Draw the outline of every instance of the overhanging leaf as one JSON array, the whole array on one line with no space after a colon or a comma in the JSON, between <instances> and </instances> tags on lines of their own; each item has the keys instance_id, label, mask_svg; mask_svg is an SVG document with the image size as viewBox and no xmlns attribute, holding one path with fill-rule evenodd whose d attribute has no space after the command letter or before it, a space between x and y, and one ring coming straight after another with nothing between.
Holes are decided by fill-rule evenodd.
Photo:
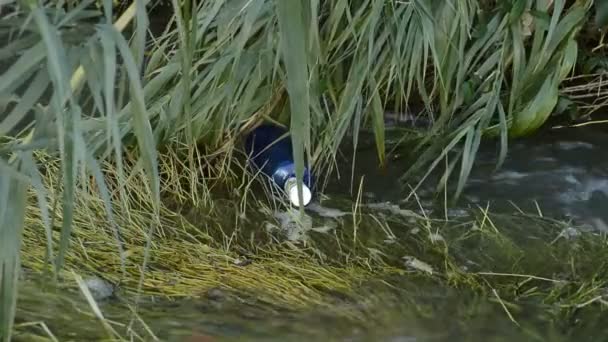
<instances>
[{"instance_id":1,"label":"overhanging leaf","mask_svg":"<svg viewBox=\"0 0 608 342\"><path fill-rule=\"evenodd\" d=\"M291 119L290 130L293 143L293 152L295 161L296 175L298 182L299 203L303 203L302 192L302 183L304 171L304 159L305 149L309 149L310 137L310 101L308 87L309 82L308 73L306 30L303 20L303 8L301 0L286 1L282 0L275 0L281 40L281 53L286 69L286 81L291 110Z\"/></svg>"}]
</instances>

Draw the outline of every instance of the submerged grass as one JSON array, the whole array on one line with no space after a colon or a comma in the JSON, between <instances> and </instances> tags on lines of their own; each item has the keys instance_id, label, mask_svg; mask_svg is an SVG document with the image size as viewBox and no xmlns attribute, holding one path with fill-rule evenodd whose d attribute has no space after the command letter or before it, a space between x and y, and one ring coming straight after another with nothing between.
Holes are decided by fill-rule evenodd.
<instances>
[{"instance_id":1,"label":"submerged grass","mask_svg":"<svg viewBox=\"0 0 608 342\"><path fill-rule=\"evenodd\" d=\"M258 239L249 241L236 235L244 224L255 218L247 218L238 206L218 200L212 208L193 209L195 214L180 214L163 205L161 209L161 220L149 250L151 257L148 269L144 271L143 293L172 297L188 296L218 286L248 290L260 294L267 293L268 298L278 298L294 304L308 305L319 302L319 294L310 288L321 287L348 289L349 284L369 274L355 267L339 268L329 266L317 268L317 261L307 257L306 253L298 248L291 249L270 243L259 243ZM101 195L93 186L78 189L76 198L74 222L77 230L71 238L71 248L65 257L70 269L93 272L117 284L132 294L136 292L138 280L142 272L141 266L146 248L146 233L154 216L150 209L152 205L144 177L134 178L125 187L129 201L112 208L114 223L108 220ZM38 233L41 226L39 212L33 204L28 211L33 214L28 217L24 234L25 247L23 261L25 267L40 271L47 270L46 253L46 239ZM56 163L47 162L48 182L56 184ZM117 225L121 249L111 225ZM263 232L263 220L254 228ZM57 241L59 232L53 232L53 240ZM60 213L50 211L53 218ZM245 267L239 264L252 262ZM172 168L172 172L178 173L178 169ZM119 189L111 187L113 193ZM176 184L166 183L172 187ZM173 159L170 164L176 165Z\"/></svg>"},{"instance_id":2,"label":"submerged grass","mask_svg":"<svg viewBox=\"0 0 608 342\"><path fill-rule=\"evenodd\" d=\"M531 329L531 323L526 321L529 310L540 311L548 321L567 330L571 321L580 315L601 312L608 283L608 266L600 261L607 260L606 236L536 215L490 213L487 208L472 208L468 216L438 219L418 213L412 208L360 200L354 208L350 200L338 197L323 200L322 205L339 210L326 218L309 212L312 225L295 239L289 240L287 229L268 229L273 225L281 226L272 215L284 211L280 204L272 205L263 198L251 201L252 192L244 186L229 186L232 190L219 199L216 188L214 200L194 206L194 197L188 194L189 185L179 181L181 160L175 153L161 154L160 167L167 181L160 184L165 203L160 207L160 223L150 246L148 268L141 269L146 247L146 235L151 219L149 189L145 174L125 157L128 183L121 185L129 200L112 208L114 223L108 220L102 195L93 183L78 184L74 209L74 229L61 278L64 286L75 288L72 271L85 277L98 276L115 285L124 302L122 311L101 305L104 317L124 322L110 321L116 336L128 336L127 322L132 312L139 312L144 322L157 310L164 307L163 300L195 299L201 301L217 288L244 298L254 298L260 307L267 305L292 312L321 312L373 331L375 324L393 327L394 315L412 315L412 319L442 317L426 304L429 288L445 297L451 290L466 296L458 300L460 306L472 305L470 310L477 312L473 305L480 300L499 306L506 317ZM52 266L47 261L47 239L39 233L43 226L35 195L31 191L22 254L23 267L31 275L48 273ZM30 323L42 320L53 335L61 336L59 318L42 317L29 311L32 295L26 292L18 319L20 334L44 331L44 325ZM42 181L52 189L58 182L58 161L45 157L46 173ZM119 193L114 166L103 164L110 195ZM150 333L139 327L136 336L163 334L159 327L152 327ZM405 301L412 306L385 306L392 301ZM113 223L119 232L123 255L117 245ZM133 296L139 294L156 302L135 301ZM249 178L257 188L257 182L248 175L233 175L234 179ZM61 215L59 211L48 208L51 218ZM92 314L92 310L82 303L79 310ZM51 238L57 242L61 233L55 229ZM53 204L56 193L50 191L48 201ZM77 326L64 331L79 331ZM86 326L96 325L93 319ZM87 336L84 330L77 336Z\"/></svg>"}]
</instances>

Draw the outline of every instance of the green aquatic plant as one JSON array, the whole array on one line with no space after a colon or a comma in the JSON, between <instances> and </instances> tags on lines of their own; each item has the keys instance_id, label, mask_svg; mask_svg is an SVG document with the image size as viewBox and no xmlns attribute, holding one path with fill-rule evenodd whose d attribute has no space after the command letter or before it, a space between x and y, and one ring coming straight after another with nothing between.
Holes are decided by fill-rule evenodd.
<instances>
[{"instance_id":1,"label":"green aquatic plant","mask_svg":"<svg viewBox=\"0 0 608 342\"><path fill-rule=\"evenodd\" d=\"M456 38L447 40L439 49L452 52L453 57L445 59L446 66L439 75L443 86L439 92L445 94L439 121L433 128L433 134L421 142L420 147L426 149L405 176L411 175L425 167L430 170L446 163L446 176L442 178L441 188L445 186L451 175L460 166L460 171L456 176L458 185L455 196L460 194L473 167L475 156L483 137L498 137L500 144L497 167L501 165L507 154L508 138L527 135L540 128L556 107L560 82L570 73L576 62L577 52L576 34L584 22L591 2L579 2L566 7L565 1L513 1L489 12L476 26L472 23L459 23L453 9L448 9L445 23L451 23L451 29L444 29ZM453 41L458 37L463 40L459 45Z\"/></svg>"}]
</instances>

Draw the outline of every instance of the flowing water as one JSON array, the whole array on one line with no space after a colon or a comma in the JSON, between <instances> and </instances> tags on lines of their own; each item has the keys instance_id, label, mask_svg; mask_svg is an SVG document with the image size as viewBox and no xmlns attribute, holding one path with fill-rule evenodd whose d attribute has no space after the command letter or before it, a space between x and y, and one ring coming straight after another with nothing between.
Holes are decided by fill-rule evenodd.
<instances>
[{"instance_id":1,"label":"flowing water","mask_svg":"<svg viewBox=\"0 0 608 342\"><path fill-rule=\"evenodd\" d=\"M608 222L608 161L605 151L608 146L608 128L582 127L580 128L558 129L543 132L530 138L510 142L507 158L501 168L495 171L498 148L492 144L481 145L476 162L462 196L456 204L451 206L450 213L458 215L459 209L475 206L488 206L496 211L506 212L523 211L565 220L569 220L596 229L606 229L604 222ZM364 186L368 196L378 200L404 204L414 200L410 191L396 185L399 178L407 168L401 160L390 162L386 170L379 170L374 148L359 151L355 171L355 180L364 176ZM436 194L434 185L438 177L432 177L414 192L428 212L431 207L444 204L443 193ZM347 188L350 178L346 178L332 189ZM455 179L448 187L449 191L454 191ZM409 186L413 187L418 183L412 182Z\"/></svg>"},{"instance_id":2,"label":"flowing water","mask_svg":"<svg viewBox=\"0 0 608 342\"><path fill-rule=\"evenodd\" d=\"M403 247L422 235L414 229L405 232L401 223L424 215L444 217L446 213L439 197L433 195L433 183L425 183L417 191L418 201L405 200L410 192L397 184L405 167L395 160L383 171L378 171L374 149L362 149L357 157L354 185L364 176L361 206L385 220L394 233L389 244L397 244L395 255L403 260L404 273L370 280L359 285L357 298L335 296L332 306L299 310L267 303L250 294L230 293L216 288L194 299L172 301L148 298L139 310L141 317L159 339L170 341L250 340L255 341L307 341L315 338L324 341L548 341L599 341L607 336L608 322L601 314L603 295L597 297L595 302L568 304L565 294L574 296L582 288L562 292L558 285L540 285L521 290L524 294L512 303L501 300L501 284L488 280L490 287L498 290L479 291L472 285L449 286L443 276L427 278L411 274L432 274L443 264L434 249L426 247ZM608 147L608 130L578 128L544 133L533 138L512 143L507 160L500 170L493 172L496 153L494 146L484 146L462 198L447 210L448 219L466 218L470 209L489 206L495 212L521 216L509 225L495 224L519 244L516 252L504 251L482 239L474 243L461 239L454 228L429 233L428 237L434 242L446 240L456 255L453 260L465 269L504 271L508 273L516 269L549 276L573 272L568 277L588 277L591 289L605 293L606 266L594 255L602 255L606 244L598 243L608 219L608 162L603 151ZM283 238L298 240L307 235L352 229L343 219L351 217L357 190L351 196L349 176L327 187L324 195L332 200L312 204L307 213L309 231L299 231L284 211L275 211L273 224L265 224L268 231L285 230ZM56 312L70 312L76 299L57 299L52 296L37 297L38 286L23 290L21 321L42 320ZM120 301L103 295L99 302L101 309L110 319L124 317L125 305ZM591 234L591 240L578 252L567 245L554 247L552 239ZM73 339L104 335L90 332L97 323L90 320L70 329ZM545 230L533 220L533 215L566 220L557 230ZM51 320L49 325L56 329L72 319L66 314ZM365 230L370 221L362 221L361 239L386 241L386 237L365 236ZM531 279L524 279L512 286L524 288ZM328 254L337 247L326 241ZM546 290L543 295L533 295L538 287ZM569 305L574 308L566 312L560 309ZM564 298L551 297L556 291ZM108 293L103 287L96 293ZM89 284L101 285L96 279Z\"/></svg>"}]
</instances>

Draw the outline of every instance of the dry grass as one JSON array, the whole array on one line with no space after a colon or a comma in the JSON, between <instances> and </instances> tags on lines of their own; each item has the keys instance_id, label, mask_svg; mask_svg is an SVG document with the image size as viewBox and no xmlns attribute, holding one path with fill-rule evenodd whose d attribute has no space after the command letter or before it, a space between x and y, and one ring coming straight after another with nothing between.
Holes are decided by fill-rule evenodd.
<instances>
[{"instance_id":1,"label":"dry grass","mask_svg":"<svg viewBox=\"0 0 608 342\"><path fill-rule=\"evenodd\" d=\"M299 246L289 243L259 243L236 237L240 225L252 225L263 234L265 220L248 219L238 206L224 204L219 200L211 207L191 208L191 214L182 214L163 205L160 211L160 222L155 222L144 176L135 171L124 188L129 200L113 207L113 222L107 218L102 197L93 184L79 186L75 205L74 230L70 240L70 249L66 256L66 272L75 271L99 275L120 287L125 292L133 294L137 292L146 245L146 236L151 224L158 224L150 251L150 260L144 275L142 294L171 297L187 297L201 295L211 288L219 287L253 293L270 302L281 302L296 306L324 305L324 290L350 292L354 286L380 271L366 269L355 264L332 266L315 257L306 246ZM24 235L23 266L36 271L42 271L50 267L47 257L46 240L39 210L32 192ZM179 183L178 158L166 156L163 160L161 169L172 174L163 184L163 189L176 195L170 201L178 200L191 205L195 201ZM57 186L57 163L47 160L45 184L52 188ZM52 217L58 218L61 212L49 208ZM59 232L54 230L52 239L57 246ZM256 255L245 256L239 253L247 250ZM55 199L51 193L47 203L54 203ZM117 242L116 230L122 242L120 248ZM263 206L263 201L255 204Z\"/></svg>"},{"instance_id":2,"label":"dry grass","mask_svg":"<svg viewBox=\"0 0 608 342\"><path fill-rule=\"evenodd\" d=\"M567 86L563 87L562 93L575 103L579 104L578 109L582 112L579 114L583 117L587 117L598 112L608 106L608 72L599 72L594 74L573 76L567 80ZM600 117L597 119L605 121L606 117Z\"/></svg>"}]
</instances>

